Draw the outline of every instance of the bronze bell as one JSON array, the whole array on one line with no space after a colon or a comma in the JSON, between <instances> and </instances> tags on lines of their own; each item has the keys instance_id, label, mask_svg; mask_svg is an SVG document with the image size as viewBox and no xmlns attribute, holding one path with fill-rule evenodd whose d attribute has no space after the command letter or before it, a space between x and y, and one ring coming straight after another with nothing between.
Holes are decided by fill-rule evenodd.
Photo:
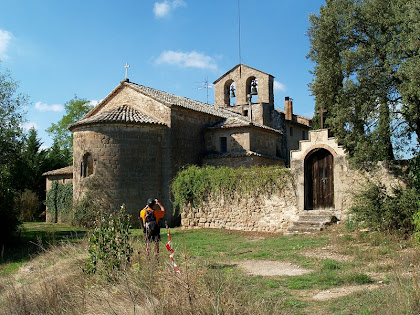
<instances>
[{"instance_id":1,"label":"bronze bell","mask_svg":"<svg viewBox=\"0 0 420 315\"><path fill-rule=\"evenodd\" d=\"M251 89L250 94L253 95L258 95L257 84L257 83L254 79L251 83Z\"/></svg>"},{"instance_id":2,"label":"bronze bell","mask_svg":"<svg viewBox=\"0 0 420 315\"><path fill-rule=\"evenodd\" d=\"M230 89L230 97L232 98L236 97L235 93L235 89L233 85L232 85Z\"/></svg>"}]
</instances>

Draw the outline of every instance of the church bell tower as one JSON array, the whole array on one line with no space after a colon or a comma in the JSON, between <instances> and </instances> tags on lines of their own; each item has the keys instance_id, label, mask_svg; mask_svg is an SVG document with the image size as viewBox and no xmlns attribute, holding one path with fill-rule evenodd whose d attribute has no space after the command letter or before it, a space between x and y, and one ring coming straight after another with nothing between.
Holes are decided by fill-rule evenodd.
<instances>
[{"instance_id":1,"label":"church bell tower","mask_svg":"<svg viewBox=\"0 0 420 315\"><path fill-rule=\"evenodd\" d=\"M239 64L230 70L214 82L215 90L215 106L224 108L238 113L249 118L253 122L259 123L264 125L271 126L271 114L274 109L274 98L273 89L274 77L271 75L245 65Z\"/></svg>"}]
</instances>

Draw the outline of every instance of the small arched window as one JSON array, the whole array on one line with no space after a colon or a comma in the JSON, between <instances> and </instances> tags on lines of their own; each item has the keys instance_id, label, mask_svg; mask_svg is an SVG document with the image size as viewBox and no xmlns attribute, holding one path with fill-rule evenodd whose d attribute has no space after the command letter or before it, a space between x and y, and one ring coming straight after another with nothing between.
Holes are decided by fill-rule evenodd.
<instances>
[{"instance_id":1,"label":"small arched window","mask_svg":"<svg viewBox=\"0 0 420 315\"><path fill-rule=\"evenodd\" d=\"M81 177L87 177L93 174L93 159L91 154L89 153L85 153L83 157L83 160L81 164Z\"/></svg>"}]
</instances>

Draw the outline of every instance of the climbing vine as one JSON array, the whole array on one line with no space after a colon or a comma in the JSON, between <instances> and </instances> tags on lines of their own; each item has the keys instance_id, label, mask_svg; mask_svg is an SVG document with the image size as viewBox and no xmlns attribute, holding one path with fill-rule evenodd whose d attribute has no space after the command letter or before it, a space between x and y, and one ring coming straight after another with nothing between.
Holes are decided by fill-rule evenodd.
<instances>
[{"instance_id":1,"label":"climbing vine","mask_svg":"<svg viewBox=\"0 0 420 315\"><path fill-rule=\"evenodd\" d=\"M63 221L69 221L73 204L73 188L72 183L67 183L63 184L56 181L54 181L50 189L47 194L45 203L49 217L54 221L58 218Z\"/></svg>"},{"instance_id":2,"label":"climbing vine","mask_svg":"<svg viewBox=\"0 0 420 315\"><path fill-rule=\"evenodd\" d=\"M224 203L237 197L246 198L269 196L274 193L282 190L290 177L290 171L283 167L263 167L241 168L217 167L209 166L205 167L191 166L179 172L172 183L171 190L174 198L173 203L175 208L178 207L182 213L184 205L191 205L195 207L201 206L205 200L209 200L210 197L223 199Z\"/></svg>"}]
</instances>

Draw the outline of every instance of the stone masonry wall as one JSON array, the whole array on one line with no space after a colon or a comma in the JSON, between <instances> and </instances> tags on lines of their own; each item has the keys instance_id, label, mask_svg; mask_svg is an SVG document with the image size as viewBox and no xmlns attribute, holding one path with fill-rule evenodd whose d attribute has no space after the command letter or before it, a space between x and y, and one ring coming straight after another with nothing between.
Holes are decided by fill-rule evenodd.
<instances>
[{"instance_id":1,"label":"stone masonry wall","mask_svg":"<svg viewBox=\"0 0 420 315\"><path fill-rule=\"evenodd\" d=\"M104 207L109 207L109 211L116 211L124 203L127 209L133 216L133 222L137 221L138 213L144 206L148 198L160 196L162 204L169 204L169 196L162 195L162 157L167 147L166 142L166 127L149 125L139 126L101 125L79 128L74 134L74 175L73 179L74 201L79 200L88 189L93 186L95 193L93 197L103 202ZM81 163L85 153L90 153L93 158L93 175L86 177L81 177Z\"/></svg>"},{"instance_id":2,"label":"stone masonry wall","mask_svg":"<svg viewBox=\"0 0 420 315\"><path fill-rule=\"evenodd\" d=\"M173 107L171 115L171 126L170 130L171 134L171 154L172 172L174 176L180 168L186 165L194 164L201 165L202 163L202 158L205 154L206 150L205 144L204 133L207 125L214 123L221 120L220 118L202 113L193 113L189 110Z\"/></svg>"},{"instance_id":3,"label":"stone masonry wall","mask_svg":"<svg viewBox=\"0 0 420 315\"><path fill-rule=\"evenodd\" d=\"M206 158L202 161L204 165L209 165L219 167L229 167L233 168L246 167L258 166L262 165L269 166L284 166L284 161L270 158L263 157L261 156L251 155L244 157L242 156L238 157L232 156L212 158Z\"/></svg>"},{"instance_id":4,"label":"stone masonry wall","mask_svg":"<svg viewBox=\"0 0 420 315\"><path fill-rule=\"evenodd\" d=\"M297 219L296 214L297 210L296 206L297 202L294 187L293 176L292 174L280 193L269 196L258 196L257 200L243 196L235 195L232 200L222 200L218 197L214 198L198 208L194 208L190 206L185 206L182 215L182 226L186 228L224 228L234 230L253 231L276 232L281 232L285 231L291 222Z\"/></svg>"},{"instance_id":5,"label":"stone masonry wall","mask_svg":"<svg viewBox=\"0 0 420 315\"><path fill-rule=\"evenodd\" d=\"M182 214L182 226L186 228L223 228L235 230L271 232L284 232L300 215L308 213L314 210L303 210L299 201L299 169L291 169L290 178L281 192L268 196L260 196L256 199L235 195L232 200L224 201L217 197L210 200L197 209L187 205ZM359 191L369 182L384 184L388 189L388 193L392 193L392 188L400 185L404 187L405 181L406 165L395 163L378 163L377 167L369 172L345 169L338 170L341 174L340 184L336 191L339 195L340 204L336 205L335 214L342 221L346 220L355 193ZM344 164L342 160L337 165Z\"/></svg>"},{"instance_id":6,"label":"stone masonry wall","mask_svg":"<svg viewBox=\"0 0 420 315\"><path fill-rule=\"evenodd\" d=\"M152 117L159 121L166 123L170 126L171 121L170 116L170 109L166 106L160 103L152 98L146 96L139 93L128 86L123 86L116 94L110 95L108 99L104 105L96 110L95 112L91 112L90 115L92 115L111 110L112 108L126 104L134 109L139 111Z\"/></svg>"},{"instance_id":7,"label":"stone masonry wall","mask_svg":"<svg viewBox=\"0 0 420 315\"><path fill-rule=\"evenodd\" d=\"M215 106L222 107L227 106L226 102L225 93L230 93L226 89L225 85L229 82L234 81L236 88L236 105L248 104L247 93L247 80L251 77L256 77L258 81L258 95L253 97L253 102L258 103L265 103L274 104L273 93L273 84L274 78L270 75L244 65L240 65L220 79L215 84ZM233 106L234 104L229 104Z\"/></svg>"}]
</instances>

